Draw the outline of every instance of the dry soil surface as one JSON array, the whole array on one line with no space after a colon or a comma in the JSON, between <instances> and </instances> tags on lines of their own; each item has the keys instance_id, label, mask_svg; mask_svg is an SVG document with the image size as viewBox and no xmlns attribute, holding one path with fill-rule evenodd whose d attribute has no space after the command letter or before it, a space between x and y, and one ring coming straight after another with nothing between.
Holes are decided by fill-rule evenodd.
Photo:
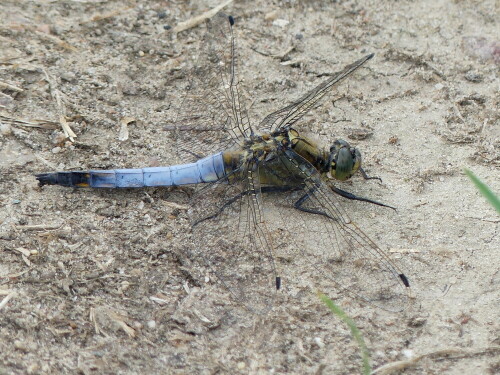
<instances>
[{"instance_id":1,"label":"dry soil surface","mask_svg":"<svg viewBox=\"0 0 500 375\"><path fill-rule=\"evenodd\" d=\"M189 188L112 191L97 191L38 186L33 174L45 171L170 165L177 154L165 130L187 82L187 71L200 47L205 24L175 34L171 28L216 6L217 2L72 0L2 1L0 7L0 373L32 374L67 373L100 374L164 373L181 374L241 373L352 374L361 372L360 350L346 325L327 310L314 293L314 286L293 295L285 287L268 314L261 316L248 313L211 279L195 280L194 266L183 258L185 239L191 235L185 204ZM256 120L288 103L347 64L372 51L376 56L340 88L337 102L330 97L297 126L328 145L341 136L363 151L365 169L384 183L355 178L341 187L397 207L397 212L367 204L345 202L357 224L403 267L412 284L413 299L404 312L392 313L352 300L338 300L360 329L368 347L374 368L393 363L388 372L411 374L493 374L499 372L499 217L465 176L462 168L469 167L498 193L500 189L499 75L500 50L498 2L449 0L387 1L278 1L234 2L223 10L236 18L235 32L239 41L242 87L252 99L252 113ZM65 123L76 135L67 138L61 126ZM302 275L303 280L316 280L314 275Z\"/></svg>"}]
</instances>

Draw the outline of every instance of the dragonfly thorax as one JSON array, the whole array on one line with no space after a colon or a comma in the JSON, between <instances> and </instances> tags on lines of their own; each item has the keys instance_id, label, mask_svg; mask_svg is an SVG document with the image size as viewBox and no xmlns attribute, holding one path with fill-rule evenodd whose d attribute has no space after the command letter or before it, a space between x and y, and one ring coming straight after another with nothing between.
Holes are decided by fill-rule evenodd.
<instances>
[{"instance_id":1,"label":"dragonfly thorax","mask_svg":"<svg viewBox=\"0 0 500 375\"><path fill-rule=\"evenodd\" d=\"M361 166L361 154L358 149L350 146L349 143L341 139L337 139L330 148L328 160L329 172L331 177L341 181L345 181L354 175L358 171Z\"/></svg>"}]
</instances>

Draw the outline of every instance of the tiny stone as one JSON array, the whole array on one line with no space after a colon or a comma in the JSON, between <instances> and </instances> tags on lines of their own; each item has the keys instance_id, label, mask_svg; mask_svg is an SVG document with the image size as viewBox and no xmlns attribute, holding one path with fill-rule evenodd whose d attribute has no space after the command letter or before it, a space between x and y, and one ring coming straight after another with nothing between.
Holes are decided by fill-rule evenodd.
<instances>
[{"instance_id":1,"label":"tiny stone","mask_svg":"<svg viewBox=\"0 0 500 375\"><path fill-rule=\"evenodd\" d=\"M159 19L163 19L166 18L167 14L166 11L161 11L157 13L157 15Z\"/></svg>"},{"instance_id":2,"label":"tiny stone","mask_svg":"<svg viewBox=\"0 0 500 375\"><path fill-rule=\"evenodd\" d=\"M0 134L4 136L8 136L8 135L12 134L12 129L10 125L5 123L1 123L0 126Z\"/></svg>"},{"instance_id":3,"label":"tiny stone","mask_svg":"<svg viewBox=\"0 0 500 375\"><path fill-rule=\"evenodd\" d=\"M444 88L444 85L440 83L437 83L435 86L436 91L437 90L440 90Z\"/></svg>"},{"instance_id":4,"label":"tiny stone","mask_svg":"<svg viewBox=\"0 0 500 375\"><path fill-rule=\"evenodd\" d=\"M14 347L18 350L25 352L28 352L28 348L27 347L23 342L19 340L15 340L14 343Z\"/></svg>"},{"instance_id":5,"label":"tiny stone","mask_svg":"<svg viewBox=\"0 0 500 375\"><path fill-rule=\"evenodd\" d=\"M273 26L278 26L283 28L289 24L289 21L287 20L281 19L277 19L272 22Z\"/></svg>"},{"instance_id":6,"label":"tiny stone","mask_svg":"<svg viewBox=\"0 0 500 375\"><path fill-rule=\"evenodd\" d=\"M264 19L267 21L273 21L277 18L278 14L278 12L279 11L275 10L268 13L264 16Z\"/></svg>"},{"instance_id":7,"label":"tiny stone","mask_svg":"<svg viewBox=\"0 0 500 375\"><path fill-rule=\"evenodd\" d=\"M314 341L319 348L323 348L325 345L320 337L316 337L315 336Z\"/></svg>"},{"instance_id":8,"label":"tiny stone","mask_svg":"<svg viewBox=\"0 0 500 375\"><path fill-rule=\"evenodd\" d=\"M60 153L62 149L60 148L62 147L55 147L50 151L55 154Z\"/></svg>"},{"instance_id":9,"label":"tiny stone","mask_svg":"<svg viewBox=\"0 0 500 375\"><path fill-rule=\"evenodd\" d=\"M465 79L471 82L478 83L483 81L483 76L477 72L469 71L465 74Z\"/></svg>"},{"instance_id":10,"label":"tiny stone","mask_svg":"<svg viewBox=\"0 0 500 375\"><path fill-rule=\"evenodd\" d=\"M238 362L237 367L240 371L241 370L245 369L246 365L245 362Z\"/></svg>"},{"instance_id":11,"label":"tiny stone","mask_svg":"<svg viewBox=\"0 0 500 375\"><path fill-rule=\"evenodd\" d=\"M172 27L169 25L164 25L163 28L165 30L170 30Z\"/></svg>"},{"instance_id":12,"label":"tiny stone","mask_svg":"<svg viewBox=\"0 0 500 375\"><path fill-rule=\"evenodd\" d=\"M408 349L404 349L403 351L402 349L402 353L406 358L410 359L414 357L414 354L412 350Z\"/></svg>"},{"instance_id":13,"label":"tiny stone","mask_svg":"<svg viewBox=\"0 0 500 375\"><path fill-rule=\"evenodd\" d=\"M63 81L72 82L75 80L76 76L77 75L73 72L69 71L61 74L61 78Z\"/></svg>"},{"instance_id":14,"label":"tiny stone","mask_svg":"<svg viewBox=\"0 0 500 375\"><path fill-rule=\"evenodd\" d=\"M298 32L295 36L296 39L301 40L303 39L303 34L299 33Z\"/></svg>"},{"instance_id":15,"label":"tiny stone","mask_svg":"<svg viewBox=\"0 0 500 375\"><path fill-rule=\"evenodd\" d=\"M156 322L153 320L151 320L147 322L147 325L149 329L155 329L156 327Z\"/></svg>"},{"instance_id":16,"label":"tiny stone","mask_svg":"<svg viewBox=\"0 0 500 375\"><path fill-rule=\"evenodd\" d=\"M142 57L146 54L142 51L138 51L140 52L138 53L140 57Z\"/></svg>"}]
</instances>

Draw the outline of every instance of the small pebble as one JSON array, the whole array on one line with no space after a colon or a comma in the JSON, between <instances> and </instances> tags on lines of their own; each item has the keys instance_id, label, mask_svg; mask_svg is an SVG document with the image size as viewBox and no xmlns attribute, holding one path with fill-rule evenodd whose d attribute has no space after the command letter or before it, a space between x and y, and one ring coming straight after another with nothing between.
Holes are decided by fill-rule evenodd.
<instances>
[{"instance_id":1,"label":"small pebble","mask_svg":"<svg viewBox=\"0 0 500 375\"><path fill-rule=\"evenodd\" d=\"M412 350L408 349L404 349L403 351L402 349L402 354L407 358L409 359L414 357L414 354Z\"/></svg>"},{"instance_id":2,"label":"small pebble","mask_svg":"<svg viewBox=\"0 0 500 375\"><path fill-rule=\"evenodd\" d=\"M319 348L323 348L325 345L320 337L316 337L315 336L314 341Z\"/></svg>"},{"instance_id":3,"label":"small pebble","mask_svg":"<svg viewBox=\"0 0 500 375\"><path fill-rule=\"evenodd\" d=\"M72 82L76 79L76 74L73 72L69 71L67 72L63 72L60 77L63 81Z\"/></svg>"},{"instance_id":4,"label":"small pebble","mask_svg":"<svg viewBox=\"0 0 500 375\"><path fill-rule=\"evenodd\" d=\"M278 11L276 10L275 10L268 13L264 16L264 19L267 21L272 21L276 20L276 19L278 15Z\"/></svg>"},{"instance_id":5,"label":"small pebble","mask_svg":"<svg viewBox=\"0 0 500 375\"><path fill-rule=\"evenodd\" d=\"M144 51L139 51L138 53L140 57L143 57L145 55Z\"/></svg>"},{"instance_id":6,"label":"small pebble","mask_svg":"<svg viewBox=\"0 0 500 375\"><path fill-rule=\"evenodd\" d=\"M241 370L245 369L246 365L245 362L238 362L237 367L240 371Z\"/></svg>"},{"instance_id":7,"label":"small pebble","mask_svg":"<svg viewBox=\"0 0 500 375\"><path fill-rule=\"evenodd\" d=\"M0 134L4 136L7 136L12 134L12 129L10 125L5 123L1 123L0 126Z\"/></svg>"},{"instance_id":8,"label":"small pebble","mask_svg":"<svg viewBox=\"0 0 500 375\"><path fill-rule=\"evenodd\" d=\"M28 352L29 350L27 346L21 341L20 340L16 340L15 339L14 344L15 349L25 352Z\"/></svg>"},{"instance_id":9,"label":"small pebble","mask_svg":"<svg viewBox=\"0 0 500 375\"><path fill-rule=\"evenodd\" d=\"M469 71L465 74L465 79L471 82L478 83L483 81L483 76L477 72Z\"/></svg>"},{"instance_id":10,"label":"small pebble","mask_svg":"<svg viewBox=\"0 0 500 375\"><path fill-rule=\"evenodd\" d=\"M60 147L55 147L50 151L55 154L56 154L61 152L62 150L62 148Z\"/></svg>"},{"instance_id":11,"label":"small pebble","mask_svg":"<svg viewBox=\"0 0 500 375\"><path fill-rule=\"evenodd\" d=\"M153 320L151 320L147 322L147 327L150 329L155 329L156 327L156 322Z\"/></svg>"},{"instance_id":12,"label":"small pebble","mask_svg":"<svg viewBox=\"0 0 500 375\"><path fill-rule=\"evenodd\" d=\"M281 19L277 19L272 22L273 26L278 26L283 28L289 24L289 21L287 20Z\"/></svg>"},{"instance_id":13,"label":"small pebble","mask_svg":"<svg viewBox=\"0 0 500 375\"><path fill-rule=\"evenodd\" d=\"M435 88L436 90L440 90L444 88L444 85L442 83L438 83L435 85Z\"/></svg>"}]
</instances>

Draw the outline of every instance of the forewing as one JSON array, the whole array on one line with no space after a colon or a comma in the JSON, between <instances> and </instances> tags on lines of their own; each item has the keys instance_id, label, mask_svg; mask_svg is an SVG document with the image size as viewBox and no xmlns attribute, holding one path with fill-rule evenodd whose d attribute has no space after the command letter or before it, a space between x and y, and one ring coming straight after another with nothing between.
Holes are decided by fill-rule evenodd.
<instances>
[{"instance_id":1,"label":"forewing","mask_svg":"<svg viewBox=\"0 0 500 375\"><path fill-rule=\"evenodd\" d=\"M188 71L189 83L173 123L166 126L166 130L171 132L171 137L175 139L181 162L200 158L231 147L237 144L250 133L247 110L240 92L237 67L238 59L236 44L236 39L233 32L233 19L221 13L219 13L207 22L207 31L201 44L201 52L193 67Z\"/></svg>"},{"instance_id":2,"label":"forewing","mask_svg":"<svg viewBox=\"0 0 500 375\"><path fill-rule=\"evenodd\" d=\"M338 197L322 180L316 169L299 155L289 150L280 155L284 179L291 175L300 176L303 181L303 188L292 193L272 194L265 199L263 205L266 209L265 215L271 234L279 233L279 242L275 241L275 250L276 258L295 266L279 271L282 275L283 289L290 285L304 283L305 277L314 282L313 290L320 290L330 296L345 296L364 301L381 308L392 311L402 311L406 306L410 289L407 279L386 253L375 244L348 216ZM301 207L323 214L314 214L300 211L293 207L294 203L306 194L310 196Z\"/></svg>"},{"instance_id":3,"label":"forewing","mask_svg":"<svg viewBox=\"0 0 500 375\"><path fill-rule=\"evenodd\" d=\"M234 299L253 312L264 313L272 307L277 288L275 268L270 237L263 219L260 189L257 179L253 172L253 166L247 164L234 174L242 173L241 178L235 181L233 175L231 185L223 180L203 188L195 194L191 202L190 215L193 227L191 250L191 254L202 268L203 273L229 291Z\"/></svg>"},{"instance_id":4,"label":"forewing","mask_svg":"<svg viewBox=\"0 0 500 375\"><path fill-rule=\"evenodd\" d=\"M271 132L283 129L289 127L295 123L309 111L340 82L374 56L372 53L345 67L342 71L334 73L330 78L323 82L296 101L285 107L266 116L259 125L259 131L266 132Z\"/></svg>"}]
</instances>

